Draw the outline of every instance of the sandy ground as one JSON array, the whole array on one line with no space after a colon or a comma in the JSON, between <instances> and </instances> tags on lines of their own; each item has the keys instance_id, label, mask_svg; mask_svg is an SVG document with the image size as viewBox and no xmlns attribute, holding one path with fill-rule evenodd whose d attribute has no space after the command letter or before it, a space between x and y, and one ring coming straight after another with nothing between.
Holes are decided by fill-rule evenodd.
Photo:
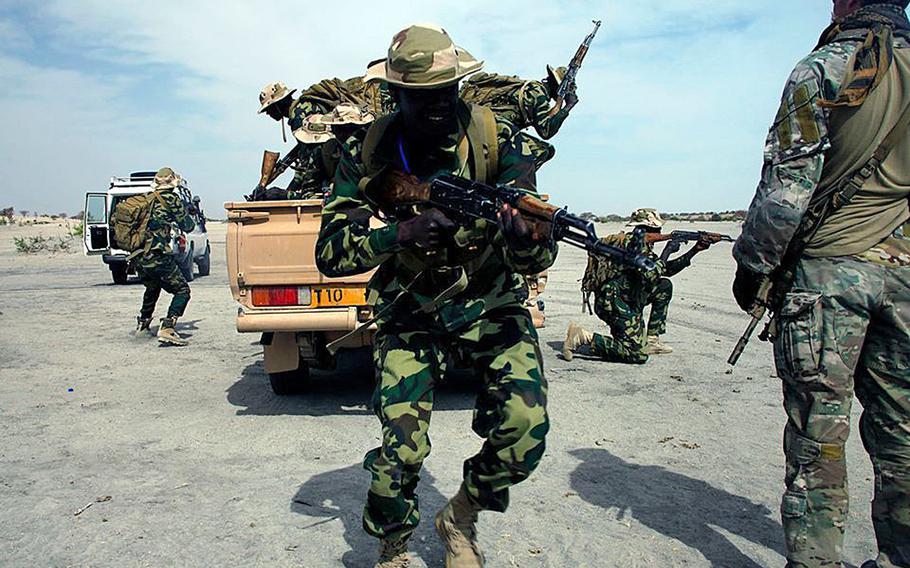
<instances>
[{"instance_id":1,"label":"sandy ground","mask_svg":"<svg viewBox=\"0 0 910 568\"><path fill-rule=\"evenodd\" d=\"M308 394L280 399L270 392L255 335L237 334L224 261L224 226L212 222L213 274L192 283L193 298L179 327L192 338L189 349L159 348L155 341L130 337L142 291L142 285L114 286L102 261L77 254L16 256L12 236L55 232L54 226L0 228L0 566L226 566L371 567L377 545L360 528L360 514L368 477L359 464L365 452L377 444L378 422L366 408L371 379L361 361L340 374L318 376ZM694 266L678 276L666 340L677 352L653 358L646 366L626 366L576 358L571 364L556 357L570 319L598 327L596 318L581 315L578 282L585 263L583 252L564 247L550 277L542 344L550 387L551 430L547 453L533 478L514 489L508 514L484 513L479 523L489 567L711 566L736 567L783 566L782 537L777 511L783 476L781 395L767 345L754 341L733 374L727 374L726 357L746 322L729 293L733 270L729 245L720 244L697 258ZM473 395L464 387L448 387L439 396L431 430L434 446L419 489L425 518L414 540L415 566L442 567L443 551L428 521L458 487L462 461L478 449L481 441L469 432ZM852 504L845 556L854 566L872 555L875 542L870 528L871 467L854 432L849 445ZM736 232L733 224L686 226Z\"/></svg>"}]
</instances>

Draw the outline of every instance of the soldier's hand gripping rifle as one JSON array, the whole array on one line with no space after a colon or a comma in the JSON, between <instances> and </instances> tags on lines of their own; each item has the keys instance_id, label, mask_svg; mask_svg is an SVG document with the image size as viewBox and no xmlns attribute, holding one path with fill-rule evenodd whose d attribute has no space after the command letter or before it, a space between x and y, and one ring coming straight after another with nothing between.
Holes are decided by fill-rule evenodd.
<instances>
[{"instance_id":1,"label":"soldier's hand gripping rifle","mask_svg":"<svg viewBox=\"0 0 910 568\"><path fill-rule=\"evenodd\" d=\"M502 204L507 204L519 211L532 232L552 240L560 241L623 264L645 271L653 270L656 266L655 262L647 256L620 247L604 244L597 236L593 223L571 214L565 209L554 206L525 191L503 186L493 186L451 175L443 175L430 183L426 201L454 217L482 219L495 223Z\"/></svg>"},{"instance_id":2,"label":"soldier's hand gripping rifle","mask_svg":"<svg viewBox=\"0 0 910 568\"><path fill-rule=\"evenodd\" d=\"M298 161L304 148L303 144L299 143L280 160L279 159L280 154L276 152L264 151L261 169L261 176L259 182L250 195L245 196L247 200L252 200L267 188L270 183L271 183Z\"/></svg>"},{"instance_id":3,"label":"soldier's hand gripping rifle","mask_svg":"<svg viewBox=\"0 0 910 568\"><path fill-rule=\"evenodd\" d=\"M549 115L551 117L558 113L570 92L574 91L576 84L576 77L579 70L592 42L602 23L600 20L593 21L595 27L591 33L587 35L577 50L567 68L565 75L560 83L556 93L555 104L550 110Z\"/></svg>"},{"instance_id":4,"label":"soldier's hand gripping rifle","mask_svg":"<svg viewBox=\"0 0 910 568\"><path fill-rule=\"evenodd\" d=\"M702 231L695 231L675 230L669 233L650 233L646 234L646 242L651 243L669 241L661 254L661 260L667 261L670 255L679 250L681 243L703 240L710 244L714 244L720 242L736 242L730 235L718 233Z\"/></svg>"}]
</instances>

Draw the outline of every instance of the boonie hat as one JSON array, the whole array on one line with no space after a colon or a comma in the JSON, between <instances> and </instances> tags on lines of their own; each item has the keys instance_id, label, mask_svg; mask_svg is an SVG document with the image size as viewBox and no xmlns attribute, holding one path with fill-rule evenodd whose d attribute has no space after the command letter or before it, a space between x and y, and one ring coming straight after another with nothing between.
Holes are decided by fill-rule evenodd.
<instances>
[{"instance_id":1,"label":"boonie hat","mask_svg":"<svg viewBox=\"0 0 910 568\"><path fill-rule=\"evenodd\" d=\"M181 180L180 176L175 173L170 167L163 167L158 170L151 184L151 189L156 191L176 188Z\"/></svg>"},{"instance_id":2,"label":"boonie hat","mask_svg":"<svg viewBox=\"0 0 910 568\"><path fill-rule=\"evenodd\" d=\"M320 144L332 139L334 137L329 125L314 120L323 115L316 114L305 117L301 127L293 131L294 137L300 142L306 144Z\"/></svg>"},{"instance_id":3,"label":"boonie hat","mask_svg":"<svg viewBox=\"0 0 910 568\"><path fill-rule=\"evenodd\" d=\"M432 24L415 24L397 33L393 38L386 59L370 64L363 81L383 81L400 87L416 89L432 89L451 85L482 68L483 62L475 59L469 52L455 45L447 33L439 26Z\"/></svg>"},{"instance_id":4,"label":"boonie hat","mask_svg":"<svg viewBox=\"0 0 910 568\"><path fill-rule=\"evenodd\" d=\"M631 216L630 220L626 225L626 227L633 228L639 226L643 226L658 229L662 228L665 223L656 209L650 208L641 208L634 211Z\"/></svg>"},{"instance_id":5,"label":"boonie hat","mask_svg":"<svg viewBox=\"0 0 910 568\"><path fill-rule=\"evenodd\" d=\"M564 79L567 71L567 67L563 66L556 68L552 67L551 65L547 65L547 75L549 80L553 82L556 86L560 85Z\"/></svg>"},{"instance_id":6,"label":"boonie hat","mask_svg":"<svg viewBox=\"0 0 910 568\"><path fill-rule=\"evenodd\" d=\"M261 106L258 113L262 113L270 106L292 95L297 89L289 90L284 83L279 81L267 84L262 90L259 96Z\"/></svg>"}]
</instances>

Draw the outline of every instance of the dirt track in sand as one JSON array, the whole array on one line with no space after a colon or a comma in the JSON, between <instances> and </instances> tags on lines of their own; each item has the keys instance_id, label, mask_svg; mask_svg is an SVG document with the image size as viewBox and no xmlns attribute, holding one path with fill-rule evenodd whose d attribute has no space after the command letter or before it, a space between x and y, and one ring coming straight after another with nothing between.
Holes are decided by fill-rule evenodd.
<instances>
[{"instance_id":1,"label":"dirt track in sand","mask_svg":"<svg viewBox=\"0 0 910 568\"><path fill-rule=\"evenodd\" d=\"M224 226L212 222L213 274L192 283L192 301L180 327L193 341L189 349L159 348L155 342L130 337L142 290L141 285L114 286L102 261L77 254L18 256L12 247L12 236L62 231L54 226L0 228L0 566L238 566L371 567L377 544L360 529L360 513L368 477L359 464L364 452L377 444L378 422L366 408L371 385L361 360L338 374L318 376L306 395L282 398L271 395L255 336L237 334L224 261ZM540 334L550 388L551 431L547 454L532 479L514 489L509 513L481 515L481 539L490 567L714 566L733 567L782 566L782 533L776 513L784 475L780 441L784 422L778 379L773 379L769 346L753 342L734 373L727 375L726 357L746 322L729 293L734 268L729 245L720 244L697 258L694 266L676 277L666 342L677 350L639 367L557 357L566 325L573 319L598 327L596 319L581 315L577 280L584 266L584 253L563 246L545 295L549 325ZM419 489L425 518L414 539L415 566L442 566L443 551L428 521L458 487L462 461L478 449L481 441L469 432L473 399L466 388L446 387L438 397L431 430L434 446ZM852 503L845 556L854 566L871 556L875 547L869 520L871 468L854 431L848 449ZM731 223L684 226L736 232Z\"/></svg>"}]
</instances>

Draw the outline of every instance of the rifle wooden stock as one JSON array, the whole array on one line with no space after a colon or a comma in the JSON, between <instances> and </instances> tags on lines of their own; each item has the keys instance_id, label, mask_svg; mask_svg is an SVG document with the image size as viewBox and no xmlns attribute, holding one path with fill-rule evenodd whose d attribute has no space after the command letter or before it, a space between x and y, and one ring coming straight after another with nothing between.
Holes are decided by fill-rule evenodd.
<instances>
[{"instance_id":1,"label":"rifle wooden stock","mask_svg":"<svg viewBox=\"0 0 910 568\"><path fill-rule=\"evenodd\" d=\"M280 154L276 152L265 150L263 156L261 170L260 187L267 187L274 179L273 173L279 158Z\"/></svg>"}]
</instances>

